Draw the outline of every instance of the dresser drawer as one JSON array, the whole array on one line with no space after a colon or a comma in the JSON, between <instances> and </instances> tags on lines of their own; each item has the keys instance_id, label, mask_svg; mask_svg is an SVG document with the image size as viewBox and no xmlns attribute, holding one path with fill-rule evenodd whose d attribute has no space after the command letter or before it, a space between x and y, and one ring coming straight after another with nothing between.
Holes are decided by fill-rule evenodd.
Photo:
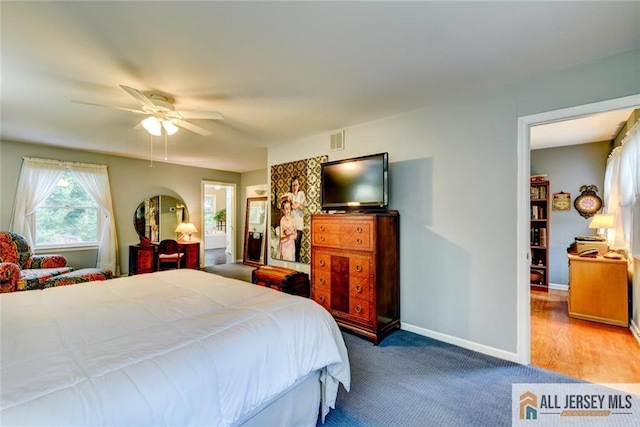
<instances>
[{"instance_id":1,"label":"dresser drawer","mask_svg":"<svg viewBox=\"0 0 640 427\"><path fill-rule=\"evenodd\" d=\"M372 257L368 256L350 255L349 258L349 276L362 277L368 281L371 274L371 267Z\"/></svg>"},{"instance_id":2,"label":"dresser drawer","mask_svg":"<svg viewBox=\"0 0 640 427\"><path fill-rule=\"evenodd\" d=\"M370 286L370 282L361 278L355 277L351 277L349 285L349 292L350 298L356 298L368 301L370 300L371 291Z\"/></svg>"},{"instance_id":3,"label":"dresser drawer","mask_svg":"<svg viewBox=\"0 0 640 427\"><path fill-rule=\"evenodd\" d=\"M355 298L351 298L349 306L349 314L355 317L364 321L369 321L370 313L370 305L369 301L362 300Z\"/></svg>"},{"instance_id":4,"label":"dresser drawer","mask_svg":"<svg viewBox=\"0 0 640 427\"><path fill-rule=\"evenodd\" d=\"M330 292L331 288L330 284L331 284L331 271L316 271L312 278L313 284L312 283L313 288L320 292Z\"/></svg>"},{"instance_id":5,"label":"dresser drawer","mask_svg":"<svg viewBox=\"0 0 640 427\"><path fill-rule=\"evenodd\" d=\"M312 296L313 300L324 307L325 309L330 310L330 292L320 291L316 288L314 288L313 291Z\"/></svg>"},{"instance_id":6,"label":"dresser drawer","mask_svg":"<svg viewBox=\"0 0 640 427\"><path fill-rule=\"evenodd\" d=\"M339 221L328 219L321 219L313 222L312 231L312 245L364 251L372 251L374 247L373 234L373 222L370 220L362 220L358 219L343 221Z\"/></svg>"},{"instance_id":7,"label":"dresser drawer","mask_svg":"<svg viewBox=\"0 0 640 427\"><path fill-rule=\"evenodd\" d=\"M318 251L312 251L312 269L320 271L331 271L331 253L324 251Z\"/></svg>"}]
</instances>

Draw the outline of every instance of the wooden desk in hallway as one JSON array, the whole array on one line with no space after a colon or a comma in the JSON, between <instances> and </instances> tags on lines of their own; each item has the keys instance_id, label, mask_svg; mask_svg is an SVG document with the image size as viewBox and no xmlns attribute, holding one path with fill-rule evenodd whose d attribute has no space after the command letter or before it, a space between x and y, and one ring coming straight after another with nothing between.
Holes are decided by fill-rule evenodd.
<instances>
[{"instance_id":1,"label":"wooden desk in hallway","mask_svg":"<svg viewBox=\"0 0 640 427\"><path fill-rule=\"evenodd\" d=\"M628 262L623 259L609 259L601 256L593 257L581 257L576 255L568 254L569 266L569 278L568 315L571 317L625 327L629 327L629 293Z\"/></svg>"}]
</instances>

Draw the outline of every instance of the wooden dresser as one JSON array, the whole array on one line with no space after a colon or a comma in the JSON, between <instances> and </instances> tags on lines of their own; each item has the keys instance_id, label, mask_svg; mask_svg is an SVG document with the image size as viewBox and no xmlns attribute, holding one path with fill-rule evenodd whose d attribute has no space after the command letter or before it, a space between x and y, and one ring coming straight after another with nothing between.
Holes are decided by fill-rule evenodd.
<instances>
[{"instance_id":1,"label":"wooden dresser","mask_svg":"<svg viewBox=\"0 0 640 427\"><path fill-rule=\"evenodd\" d=\"M400 327L399 274L399 215L396 210L385 213L357 214L312 214L311 225L311 297L331 312L339 326L365 337L376 344L388 333Z\"/></svg>"},{"instance_id":2,"label":"wooden dresser","mask_svg":"<svg viewBox=\"0 0 640 427\"><path fill-rule=\"evenodd\" d=\"M568 254L569 264L569 282L568 313L570 317L627 327L629 322L628 263L623 259L608 259L601 256L594 258Z\"/></svg>"}]
</instances>

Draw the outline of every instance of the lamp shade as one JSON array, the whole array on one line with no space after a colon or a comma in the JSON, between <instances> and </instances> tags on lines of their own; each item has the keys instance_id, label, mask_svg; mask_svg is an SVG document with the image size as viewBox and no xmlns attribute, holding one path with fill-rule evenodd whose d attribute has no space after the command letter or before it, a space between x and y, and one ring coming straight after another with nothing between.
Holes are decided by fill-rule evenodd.
<instances>
[{"instance_id":1,"label":"lamp shade","mask_svg":"<svg viewBox=\"0 0 640 427\"><path fill-rule=\"evenodd\" d=\"M194 224L192 223L187 223L181 222L177 227L175 231L177 233L182 233L182 236L186 235L187 236L186 240L189 241L191 240L191 234L197 232L197 230Z\"/></svg>"},{"instance_id":2,"label":"lamp shade","mask_svg":"<svg viewBox=\"0 0 640 427\"><path fill-rule=\"evenodd\" d=\"M590 229L609 229L614 227L614 215L610 214L595 214L589 226Z\"/></svg>"},{"instance_id":3,"label":"lamp shade","mask_svg":"<svg viewBox=\"0 0 640 427\"><path fill-rule=\"evenodd\" d=\"M176 133L179 129L174 123L168 120L163 120L162 124L165 130L168 135L172 135Z\"/></svg>"},{"instance_id":4,"label":"lamp shade","mask_svg":"<svg viewBox=\"0 0 640 427\"><path fill-rule=\"evenodd\" d=\"M194 224L192 223L185 223L183 222L178 225L175 231L177 233L185 233L189 234L197 232L197 230Z\"/></svg>"},{"instance_id":5,"label":"lamp shade","mask_svg":"<svg viewBox=\"0 0 640 427\"><path fill-rule=\"evenodd\" d=\"M161 124L160 123L155 117L151 116L141 121L142 126L152 135L157 136L161 136L162 132Z\"/></svg>"}]
</instances>

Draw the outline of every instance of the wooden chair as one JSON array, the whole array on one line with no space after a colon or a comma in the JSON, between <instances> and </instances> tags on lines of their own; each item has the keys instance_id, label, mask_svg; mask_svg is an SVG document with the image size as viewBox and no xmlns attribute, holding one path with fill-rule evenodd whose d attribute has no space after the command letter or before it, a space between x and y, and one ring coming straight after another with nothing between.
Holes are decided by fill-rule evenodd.
<instances>
[{"instance_id":1,"label":"wooden chair","mask_svg":"<svg viewBox=\"0 0 640 427\"><path fill-rule=\"evenodd\" d=\"M175 240L171 239L165 239L160 242L158 246L158 254L157 258L158 262L158 270L164 270L174 268L179 269L181 264L184 253L181 252L179 243Z\"/></svg>"}]
</instances>

